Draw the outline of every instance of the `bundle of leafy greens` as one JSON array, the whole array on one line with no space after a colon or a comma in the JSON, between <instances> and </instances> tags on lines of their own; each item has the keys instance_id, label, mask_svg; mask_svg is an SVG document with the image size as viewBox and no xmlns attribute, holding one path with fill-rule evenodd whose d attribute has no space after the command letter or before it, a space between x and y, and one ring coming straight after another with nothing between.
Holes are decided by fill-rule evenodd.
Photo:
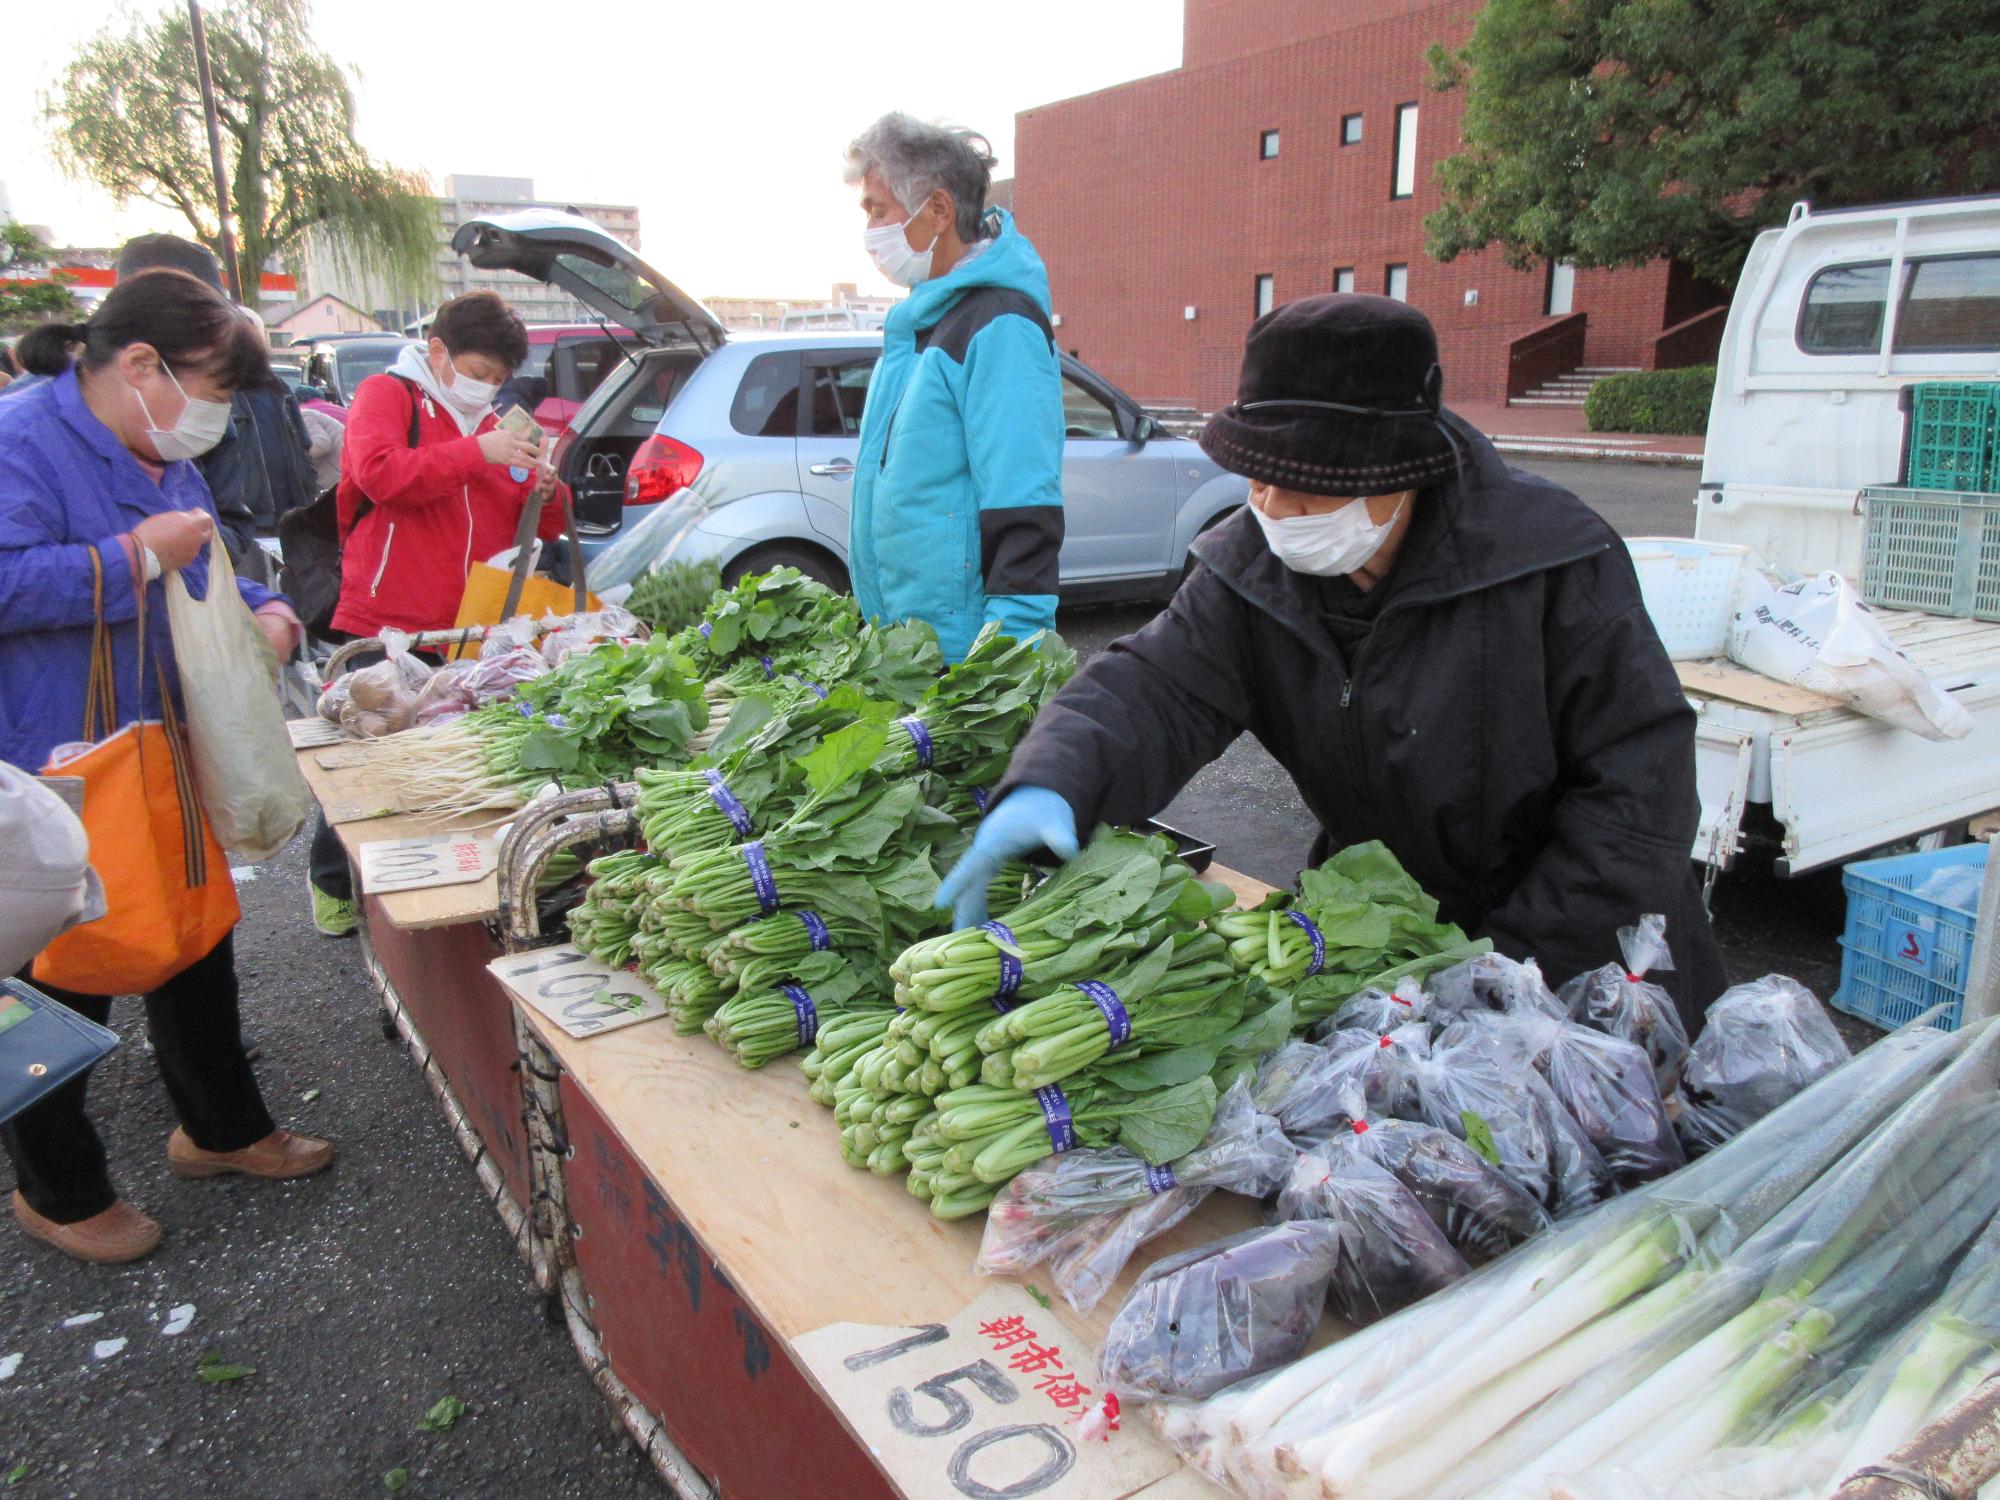
<instances>
[{"instance_id":1,"label":"bundle of leafy greens","mask_svg":"<svg viewBox=\"0 0 2000 1500\"><path fill-rule=\"evenodd\" d=\"M698 624L723 584L719 568L713 561L690 562L670 560L637 578L623 607L647 624L655 635L668 636Z\"/></svg>"},{"instance_id":2,"label":"bundle of leafy greens","mask_svg":"<svg viewBox=\"0 0 2000 1500\"><path fill-rule=\"evenodd\" d=\"M1276 892L1252 911L1221 916L1214 925L1230 942L1230 956L1238 966L1291 993L1300 1028L1327 1018L1362 988L1393 990L1399 978L1433 973L1491 948L1490 942L1469 940L1458 926L1437 920L1437 906L1380 841L1345 848L1317 869L1303 872L1297 896Z\"/></svg>"}]
</instances>

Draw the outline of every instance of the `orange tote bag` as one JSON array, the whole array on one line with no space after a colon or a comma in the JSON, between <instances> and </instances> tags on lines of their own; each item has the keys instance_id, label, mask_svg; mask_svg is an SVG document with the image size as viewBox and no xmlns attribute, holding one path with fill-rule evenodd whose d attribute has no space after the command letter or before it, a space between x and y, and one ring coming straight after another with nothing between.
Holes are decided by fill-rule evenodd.
<instances>
[{"instance_id":1,"label":"orange tote bag","mask_svg":"<svg viewBox=\"0 0 2000 1500\"><path fill-rule=\"evenodd\" d=\"M200 810L182 726L157 664L165 721L118 725L111 633L104 618L102 559L91 549L96 616L83 734L89 750L43 769L43 776L83 782L81 818L90 841L92 860L105 889L106 915L72 929L45 948L32 965L34 979L59 988L92 995L143 994L155 989L211 952L236 923L241 913L227 860ZM139 681L145 680L146 585L138 583Z\"/></svg>"}]
</instances>

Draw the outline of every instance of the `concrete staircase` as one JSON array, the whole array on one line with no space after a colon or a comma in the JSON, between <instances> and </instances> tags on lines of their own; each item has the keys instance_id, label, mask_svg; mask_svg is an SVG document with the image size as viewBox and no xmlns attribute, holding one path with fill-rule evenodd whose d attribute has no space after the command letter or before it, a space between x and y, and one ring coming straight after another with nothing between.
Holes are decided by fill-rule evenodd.
<instances>
[{"instance_id":1,"label":"concrete staircase","mask_svg":"<svg viewBox=\"0 0 2000 1500\"><path fill-rule=\"evenodd\" d=\"M1530 390L1525 396L1510 399L1507 405L1518 407L1564 407L1581 409L1591 389L1600 380L1612 375L1633 372L1637 367L1580 367Z\"/></svg>"}]
</instances>

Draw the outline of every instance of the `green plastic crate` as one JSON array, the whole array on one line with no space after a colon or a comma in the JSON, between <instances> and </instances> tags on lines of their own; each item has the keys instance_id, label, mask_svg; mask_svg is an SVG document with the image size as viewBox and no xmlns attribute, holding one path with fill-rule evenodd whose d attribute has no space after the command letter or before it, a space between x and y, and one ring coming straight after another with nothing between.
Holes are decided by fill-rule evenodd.
<instances>
[{"instance_id":1,"label":"green plastic crate","mask_svg":"<svg viewBox=\"0 0 2000 1500\"><path fill-rule=\"evenodd\" d=\"M1907 485L1912 489L1986 494L2000 488L2000 382L1923 382L1912 387Z\"/></svg>"},{"instance_id":2,"label":"green plastic crate","mask_svg":"<svg viewBox=\"0 0 2000 1500\"><path fill-rule=\"evenodd\" d=\"M2000 620L2000 494L1970 494L1871 486L1860 492L1864 529L1861 595L1869 605L1993 621Z\"/></svg>"}]
</instances>

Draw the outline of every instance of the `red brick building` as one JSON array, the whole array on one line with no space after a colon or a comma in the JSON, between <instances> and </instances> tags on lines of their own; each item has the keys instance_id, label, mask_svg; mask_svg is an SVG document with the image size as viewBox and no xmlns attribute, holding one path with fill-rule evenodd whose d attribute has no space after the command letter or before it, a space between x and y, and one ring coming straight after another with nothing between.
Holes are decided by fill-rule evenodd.
<instances>
[{"instance_id":1,"label":"red brick building","mask_svg":"<svg viewBox=\"0 0 2000 1500\"><path fill-rule=\"evenodd\" d=\"M1665 263L1621 271L1510 270L1496 249L1440 264L1424 255L1422 219L1440 203L1431 170L1458 147L1464 93L1429 89L1428 46L1461 47L1478 13L1478 0L1187 0L1181 69L1020 113L1016 121L1014 211L1050 267L1059 343L1144 400L1212 409L1232 399L1244 332L1261 308L1334 289L1404 295L1431 318L1440 335L1447 401L1515 398L1578 367L1666 367L1711 357L1720 334L1722 295Z\"/></svg>"}]
</instances>

